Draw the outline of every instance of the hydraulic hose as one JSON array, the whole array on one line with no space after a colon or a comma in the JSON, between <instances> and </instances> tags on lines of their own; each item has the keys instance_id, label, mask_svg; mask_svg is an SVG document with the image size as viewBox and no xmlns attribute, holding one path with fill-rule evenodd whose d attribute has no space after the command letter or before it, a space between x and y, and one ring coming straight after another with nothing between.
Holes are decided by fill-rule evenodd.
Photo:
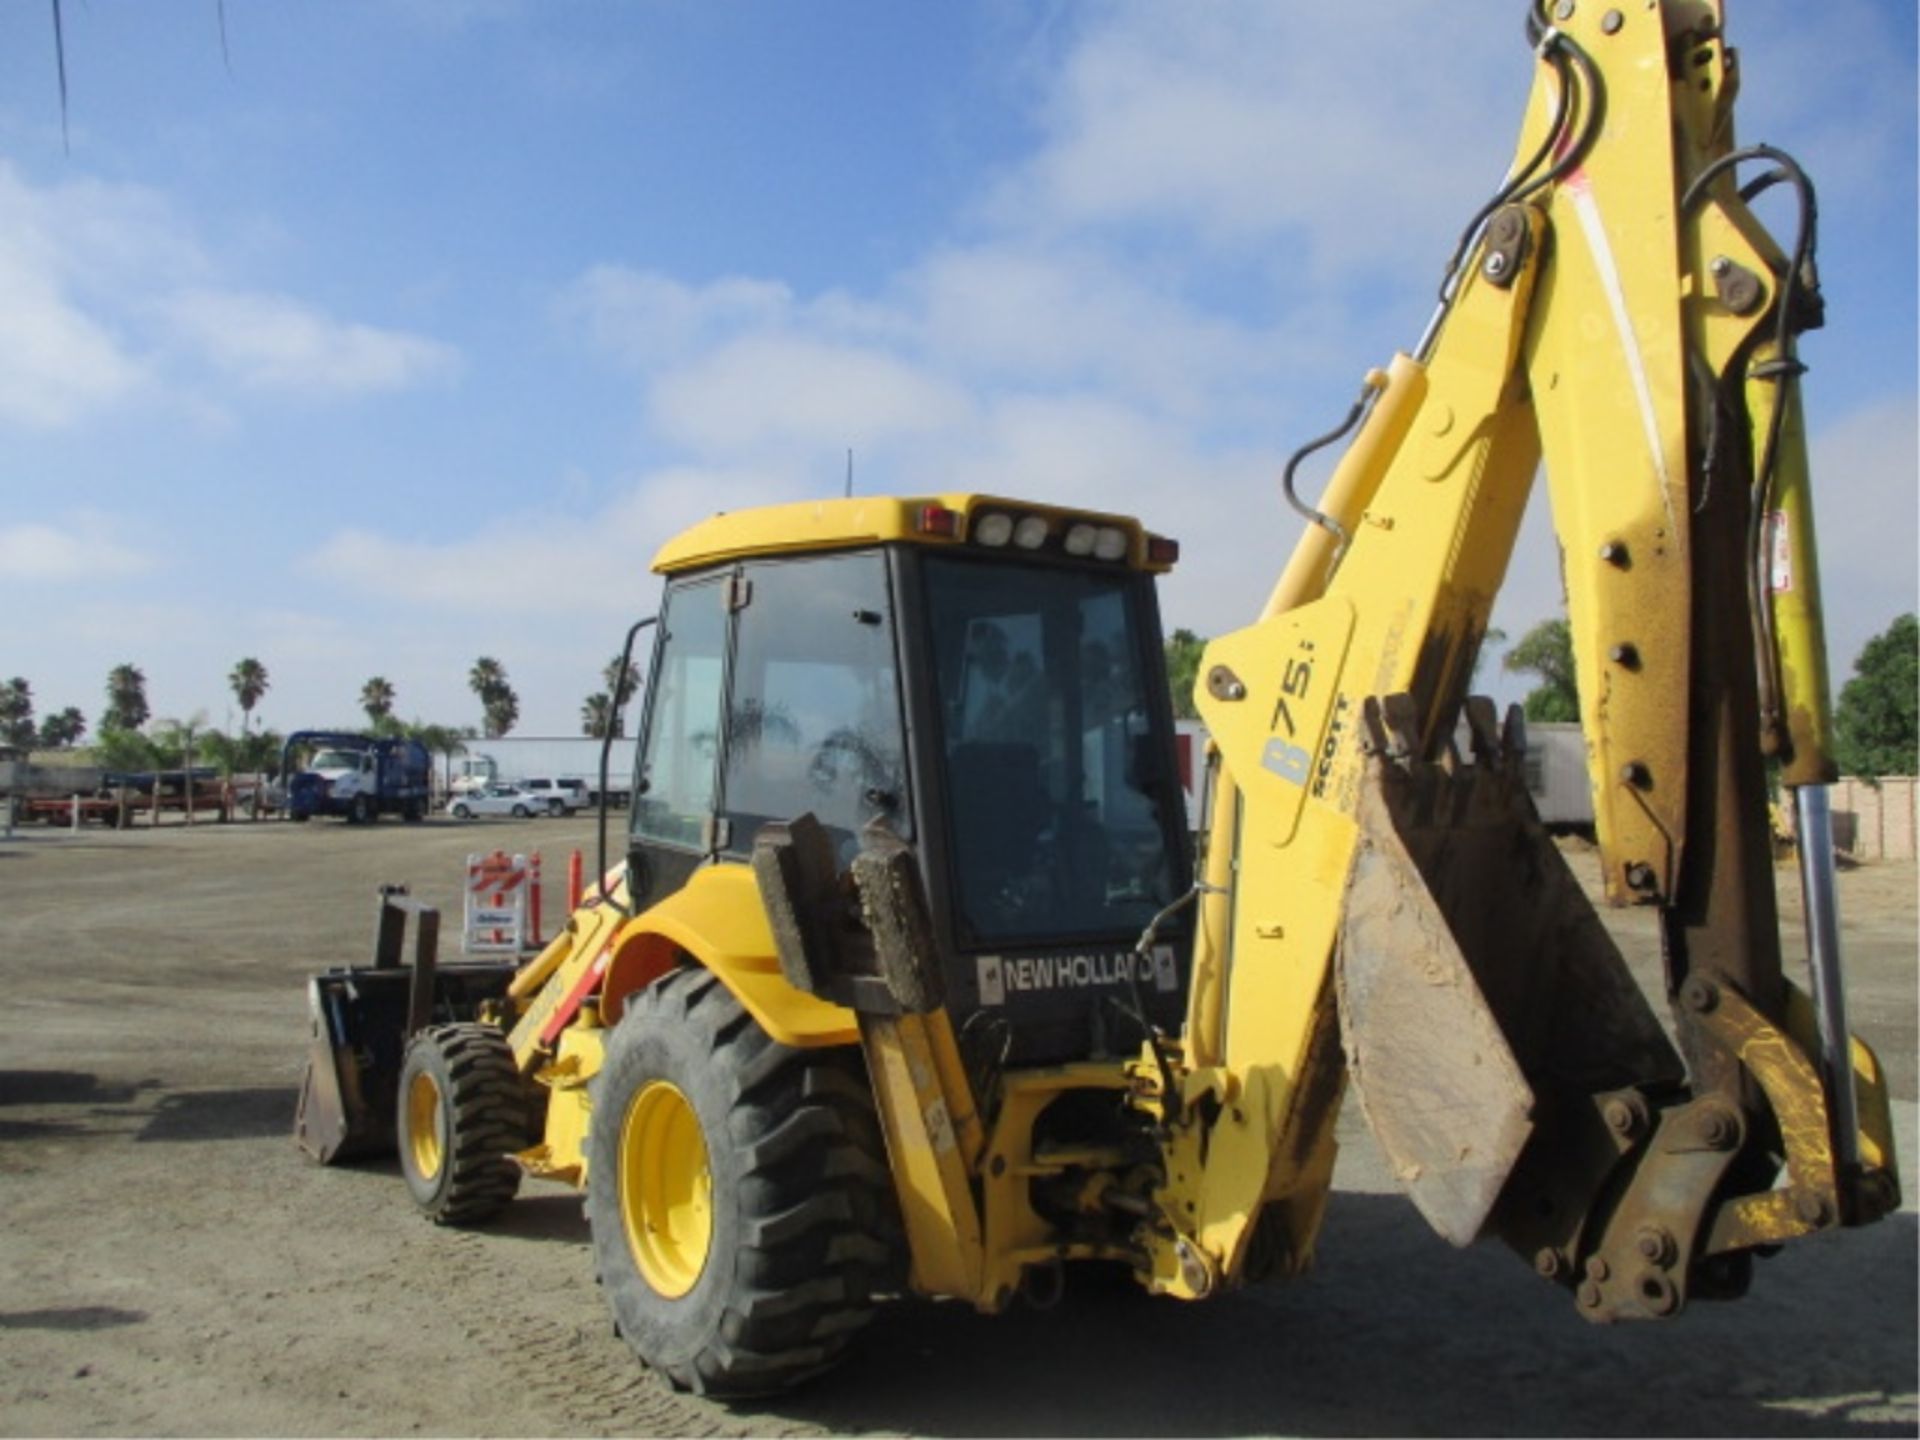
<instances>
[{"instance_id":1,"label":"hydraulic hose","mask_svg":"<svg viewBox=\"0 0 1920 1440\"><path fill-rule=\"evenodd\" d=\"M1742 163L1763 159L1778 167L1738 190L1743 202L1783 181L1792 184L1799 204L1799 221L1795 244L1776 298L1773 331L1775 358L1766 369L1749 371L1750 378L1770 378L1782 387L1770 414L1752 485L1747 538L1749 561L1746 582L1752 622L1762 724L1770 753L1781 754L1790 747L1783 716L1779 646L1770 604L1767 517L1771 514L1779 444L1788 408L1787 390L1805 370L1794 350L1794 315L1801 285L1817 245L1817 202L1812 182L1792 157L1772 146L1757 145L1724 155L1701 170L1681 196L1681 214L1689 214L1703 199L1712 183Z\"/></svg>"}]
</instances>

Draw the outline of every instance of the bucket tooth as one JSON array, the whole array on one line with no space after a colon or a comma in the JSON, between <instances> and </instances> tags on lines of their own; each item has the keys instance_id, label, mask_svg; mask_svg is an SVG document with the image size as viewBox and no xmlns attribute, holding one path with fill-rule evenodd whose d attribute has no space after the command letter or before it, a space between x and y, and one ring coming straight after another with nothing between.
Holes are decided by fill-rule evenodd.
<instances>
[{"instance_id":1,"label":"bucket tooth","mask_svg":"<svg viewBox=\"0 0 1920 1440\"><path fill-rule=\"evenodd\" d=\"M1497 712L1491 700L1483 696L1472 696L1465 701L1463 711L1469 734L1470 746L1476 763L1490 767L1499 765L1509 748L1501 731Z\"/></svg>"}]
</instances>

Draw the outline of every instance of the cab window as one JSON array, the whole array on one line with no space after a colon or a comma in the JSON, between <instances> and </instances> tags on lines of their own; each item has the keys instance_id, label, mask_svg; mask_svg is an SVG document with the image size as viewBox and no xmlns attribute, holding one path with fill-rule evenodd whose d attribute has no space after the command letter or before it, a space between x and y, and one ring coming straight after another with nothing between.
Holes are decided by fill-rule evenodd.
<instances>
[{"instance_id":1,"label":"cab window","mask_svg":"<svg viewBox=\"0 0 1920 1440\"><path fill-rule=\"evenodd\" d=\"M715 578L670 589L663 618L657 676L649 701L649 714L632 827L638 838L695 848L701 847L705 823L713 811L718 756L727 616L724 579Z\"/></svg>"},{"instance_id":2,"label":"cab window","mask_svg":"<svg viewBox=\"0 0 1920 1440\"><path fill-rule=\"evenodd\" d=\"M910 838L899 691L886 566L877 551L744 566L746 602L737 615L728 715L723 803L734 851L747 851L759 826L810 812L827 828L846 864L857 850L860 827L882 817L901 838Z\"/></svg>"}]
</instances>

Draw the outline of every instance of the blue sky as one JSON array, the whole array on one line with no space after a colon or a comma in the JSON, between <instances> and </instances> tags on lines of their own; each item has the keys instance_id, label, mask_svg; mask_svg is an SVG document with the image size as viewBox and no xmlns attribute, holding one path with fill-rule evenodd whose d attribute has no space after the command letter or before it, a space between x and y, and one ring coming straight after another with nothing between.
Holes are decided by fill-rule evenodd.
<instances>
[{"instance_id":1,"label":"blue sky","mask_svg":"<svg viewBox=\"0 0 1920 1440\"><path fill-rule=\"evenodd\" d=\"M385 675L406 718L478 724L465 674L481 653L501 659L521 696L521 733L570 733L629 620L654 608L650 553L674 529L716 509L839 492L850 446L862 491L977 488L1134 512L1187 547L1162 596L1168 623L1217 634L1252 617L1299 531L1274 482L1284 455L1343 411L1363 371L1416 341L1452 237L1504 170L1530 79L1518 2L1443 0L1352 7L1116 0L1079 4L720 3L226 0L227 64L214 0L97 0L66 6L71 139L63 150L48 6L15 1L0 17L0 674L29 679L41 715L74 704L96 720L111 666L140 664L156 716L238 723L225 676L243 655L266 662L273 686L257 714L282 729L355 722L361 683ZM1911 0L1731 0L1728 26L1744 57L1741 135L1795 152L1819 183L1828 326L1803 344L1836 680L1866 639L1916 601L1916 36ZM1495 620L1515 634L1559 609L1556 559L1537 504ZM1482 676L1506 699L1522 688L1489 665Z\"/></svg>"}]
</instances>

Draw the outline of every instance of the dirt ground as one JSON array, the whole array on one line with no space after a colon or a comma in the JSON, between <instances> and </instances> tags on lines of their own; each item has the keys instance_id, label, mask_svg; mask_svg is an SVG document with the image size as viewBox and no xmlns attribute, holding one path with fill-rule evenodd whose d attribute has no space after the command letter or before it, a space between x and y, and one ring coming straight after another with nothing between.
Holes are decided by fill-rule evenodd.
<instances>
[{"instance_id":1,"label":"dirt ground","mask_svg":"<svg viewBox=\"0 0 1920 1440\"><path fill-rule=\"evenodd\" d=\"M397 880L452 913L468 850L539 847L555 877L574 845L593 851L587 821L178 826L139 832L24 832L0 847L0 1434L511 1435L920 1433L958 1435L1728 1434L1914 1435L1916 1428L1916 873L1912 864L1863 867L1840 877L1855 1028L1880 1049L1897 1096L1906 1210L1883 1225L1794 1246L1760 1267L1753 1295L1739 1305L1698 1305L1673 1325L1596 1328L1502 1248L1454 1252L1397 1196L1352 1107L1317 1270L1305 1280L1189 1307L1097 1281L1077 1286L1057 1311L980 1318L958 1306L905 1302L886 1310L852 1363L793 1398L734 1410L672 1393L615 1340L591 1276L579 1201L564 1188L534 1185L485 1233L439 1231L413 1215L393 1164L322 1170L306 1163L289 1138L307 1034L303 978L316 968L364 961L377 883ZM1644 914L1610 918L1637 968L1651 976L1657 956ZM1792 874L1781 871L1792 954L1801 953Z\"/></svg>"}]
</instances>

